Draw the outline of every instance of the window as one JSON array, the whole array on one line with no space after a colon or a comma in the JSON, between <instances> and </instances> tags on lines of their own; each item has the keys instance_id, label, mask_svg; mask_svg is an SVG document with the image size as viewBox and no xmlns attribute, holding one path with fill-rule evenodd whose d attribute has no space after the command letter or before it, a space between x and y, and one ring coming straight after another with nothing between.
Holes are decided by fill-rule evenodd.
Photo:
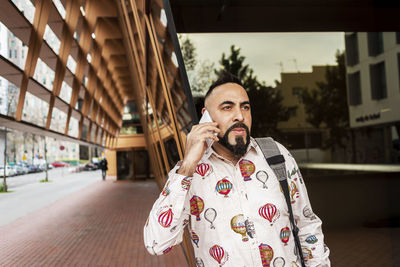
<instances>
[{"instance_id":1,"label":"window","mask_svg":"<svg viewBox=\"0 0 400 267\"><path fill-rule=\"evenodd\" d=\"M77 102L77 105L76 110L77 108L80 112L82 109L83 103L83 99L81 98L79 98Z\"/></svg>"},{"instance_id":2,"label":"window","mask_svg":"<svg viewBox=\"0 0 400 267\"><path fill-rule=\"evenodd\" d=\"M2 105L2 98L0 98L0 105Z\"/></svg>"},{"instance_id":3,"label":"window","mask_svg":"<svg viewBox=\"0 0 400 267\"><path fill-rule=\"evenodd\" d=\"M14 57L17 58L17 50L15 48L14 53Z\"/></svg>"},{"instance_id":4,"label":"window","mask_svg":"<svg viewBox=\"0 0 400 267\"><path fill-rule=\"evenodd\" d=\"M369 32L367 33L368 43L368 50L369 56L376 56L382 53L383 51L383 36L382 32Z\"/></svg>"},{"instance_id":5,"label":"window","mask_svg":"<svg viewBox=\"0 0 400 267\"><path fill-rule=\"evenodd\" d=\"M399 44L400 44L400 32L396 32L396 43Z\"/></svg>"},{"instance_id":6,"label":"window","mask_svg":"<svg viewBox=\"0 0 400 267\"><path fill-rule=\"evenodd\" d=\"M300 87L293 87L292 90L292 95L295 96L300 96L302 91L302 88Z\"/></svg>"},{"instance_id":7,"label":"window","mask_svg":"<svg viewBox=\"0 0 400 267\"><path fill-rule=\"evenodd\" d=\"M357 37L357 33L352 33L354 34L346 35L345 37L346 57L347 65L349 66L353 66L359 63L358 41Z\"/></svg>"},{"instance_id":8,"label":"window","mask_svg":"<svg viewBox=\"0 0 400 267\"><path fill-rule=\"evenodd\" d=\"M355 72L357 73L348 74L348 78L349 96L349 103L354 106L356 105L360 105L361 103L361 87L360 72Z\"/></svg>"},{"instance_id":9,"label":"window","mask_svg":"<svg viewBox=\"0 0 400 267\"><path fill-rule=\"evenodd\" d=\"M384 62L379 62L381 63L370 65L370 73L371 89L371 93L372 99L377 100L382 99L387 97L386 81L385 68Z\"/></svg>"}]
</instances>

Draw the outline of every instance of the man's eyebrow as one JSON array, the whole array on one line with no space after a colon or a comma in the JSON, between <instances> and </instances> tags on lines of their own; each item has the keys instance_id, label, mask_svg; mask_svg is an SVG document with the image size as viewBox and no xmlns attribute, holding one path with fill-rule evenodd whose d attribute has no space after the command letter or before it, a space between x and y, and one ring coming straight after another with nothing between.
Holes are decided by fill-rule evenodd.
<instances>
[{"instance_id":1,"label":"man's eyebrow","mask_svg":"<svg viewBox=\"0 0 400 267\"><path fill-rule=\"evenodd\" d=\"M229 105L234 105L235 103L233 101L227 100L225 101L224 101L218 105L220 106L228 104Z\"/></svg>"},{"instance_id":2,"label":"man's eyebrow","mask_svg":"<svg viewBox=\"0 0 400 267\"><path fill-rule=\"evenodd\" d=\"M220 104L219 105L219 106L228 105L235 105L235 103L233 101L227 100L225 101L224 101ZM245 102L241 102L240 105L241 106L246 105L250 105L250 102L248 101L243 101Z\"/></svg>"}]
</instances>

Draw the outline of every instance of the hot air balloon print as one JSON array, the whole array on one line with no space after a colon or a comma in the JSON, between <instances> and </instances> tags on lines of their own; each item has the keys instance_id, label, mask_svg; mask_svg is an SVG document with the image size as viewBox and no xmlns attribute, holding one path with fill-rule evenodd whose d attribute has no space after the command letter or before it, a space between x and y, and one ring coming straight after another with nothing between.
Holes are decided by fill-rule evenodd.
<instances>
[{"instance_id":1,"label":"hot air balloon print","mask_svg":"<svg viewBox=\"0 0 400 267\"><path fill-rule=\"evenodd\" d=\"M196 256L195 261L196 267L205 267L203 260L201 258L197 258Z\"/></svg>"},{"instance_id":2,"label":"hot air balloon print","mask_svg":"<svg viewBox=\"0 0 400 267\"><path fill-rule=\"evenodd\" d=\"M232 189L232 183L228 180L225 178L224 178L217 182L216 186L216 190L217 192L225 197L228 197L228 195Z\"/></svg>"},{"instance_id":3,"label":"hot air balloon print","mask_svg":"<svg viewBox=\"0 0 400 267\"><path fill-rule=\"evenodd\" d=\"M185 190L189 190L191 184L192 178L190 177L184 177L181 182L182 189Z\"/></svg>"},{"instance_id":4,"label":"hot air balloon print","mask_svg":"<svg viewBox=\"0 0 400 267\"><path fill-rule=\"evenodd\" d=\"M318 242L318 240L316 236L315 235L311 235L307 237L305 241L310 244L316 244L314 243Z\"/></svg>"},{"instance_id":5,"label":"hot air balloon print","mask_svg":"<svg viewBox=\"0 0 400 267\"><path fill-rule=\"evenodd\" d=\"M279 211L274 204L270 203L268 203L263 206L259 208L259 215L270 222L272 226L275 221L280 217L280 213Z\"/></svg>"},{"instance_id":6,"label":"hot air balloon print","mask_svg":"<svg viewBox=\"0 0 400 267\"><path fill-rule=\"evenodd\" d=\"M164 196L168 196L170 192L170 189L168 187L164 187L161 194Z\"/></svg>"},{"instance_id":7,"label":"hot air balloon print","mask_svg":"<svg viewBox=\"0 0 400 267\"><path fill-rule=\"evenodd\" d=\"M316 216L315 215L309 206L306 205L303 209L303 215L307 218L311 220L317 219L316 218Z\"/></svg>"},{"instance_id":8,"label":"hot air balloon print","mask_svg":"<svg viewBox=\"0 0 400 267\"><path fill-rule=\"evenodd\" d=\"M263 185L263 187L264 189L268 189L267 185L266 184L266 183L268 179L268 175L266 171L261 170L256 173L256 177L258 181L259 180Z\"/></svg>"},{"instance_id":9,"label":"hot air balloon print","mask_svg":"<svg viewBox=\"0 0 400 267\"><path fill-rule=\"evenodd\" d=\"M243 179L245 180L243 181L248 181L252 180L250 176L255 172L255 166L253 162L249 160L243 159L239 162L239 165Z\"/></svg>"},{"instance_id":10,"label":"hot air balloon print","mask_svg":"<svg viewBox=\"0 0 400 267\"><path fill-rule=\"evenodd\" d=\"M245 222L247 233L250 238L254 238L255 236L255 230L254 223L248 219Z\"/></svg>"},{"instance_id":11,"label":"hot air balloon print","mask_svg":"<svg viewBox=\"0 0 400 267\"><path fill-rule=\"evenodd\" d=\"M204 209L204 202L201 197L197 196L193 196L190 200L190 203L191 215L195 215L197 221L200 221L200 215Z\"/></svg>"},{"instance_id":12,"label":"hot air balloon print","mask_svg":"<svg viewBox=\"0 0 400 267\"><path fill-rule=\"evenodd\" d=\"M285 227L281 229L280 234L280 238L281 240L284 244L286 246L289 240L290 236L290 231L289 227Z\"/></svg>"},{"instance_id":13,"label":"hot air balloon print","mask_svg":"<svg viewBox=\"0 0 400 267\"><path fill-rule=\"evenodd\" d=\"M210 222L211 225L210 226L211 229L215 229L215 228L213 224L214 220L216 219L217 213L215 209L213 208L210 208L206 209L206 210L204 214L205 219L209 222Z\"/></svg>"},{"instance_id":14,"label":"hot air balloon print","mask_svg":"<svg viewBox=\"0 0 400 267\"><path fill-rule=\"evenodd\" d=\"M197 247L198 249L199 245L198 247L199 240L199 236L193 231L191 231L191 238L193 242Z\"/></svg>"},{"instance_id":15,"label":"hot air balloon print","mask_svg":"<svg viewBox=\"0 0 400 267\"><path fill-rule=\"evenodd\" d=\"M245 242L249 240L246 234L247 234L247 231L245 221L243 214L239 214L231 218L231 229L235 232L241 235L242 235L242 241Z\"/></svg>"},{"instance_id":16,"label":"hot air balloon print","mask_svg":"<svg viewBox=\"0 0 400 267\"><path fill-rule=\"evenodd\" d=\"M211 256L212 257L219 263L220 267L227 261L228 257L227 253L226 253L222 247L218 245L215 245L210 248L209 252Z\"/></svg>"},{"instance_id":17,"label":"hot air balloon print","mask_svg":"<svg viewBox=\"0 0 400 267\"><path fill-rule=\"evenodd\" d=\"M199 174L203 179L209 174L211 173L212 169L210 165L205 163L201 163L199 164L198 164L196 168L195 173Z\"/></svg>"},{"instance_id":18,"label":"hot air balloon print","mask_svg":"<svg viewBox=\"0 0 400 267\"><path fill-rule=\"evenodd\" d=\"M165 249L165 251L164 249L162 253L165 254L169 253L172 249L172 247L169 247Z\"/></svg>"},{"instance_id":19,"label":"hot air balloon print","mask_svg":"<svg viewBox=\"0 0 400 267\"><path fill-rule=\"evenodd\" d=\"M162 191L162 195L165 196L169 195L170 191L169 186L168 188L169 182L170 181L167 181Z\"/></svg>"},{"instance_id":20,"label":"hot air balloon print","mask_svg":"<svg viewBox=\"0 0 400 267\"><path fill-rule=\"evenodd\" d=\"M313 258L311 250L307 248L303 247L302 246L302 250L303 256L305 261L309 261L308 260Z\"/></svg>"},{"instance_id":21,"label":"hot air balloon print","mask_svg":"<svg viewBox=\"0 0 400 267\"><path fill-rule=\"evenodd\" d=\"M173 213L171 208L165 207L167 208L163 207L160 212L158 217L158 221L160 225L166 228L170 227L173 219Z\"/></svg>"},{"instance_id":22,"label":"hot air balloon print","mask_svg":"<svg viewBox=\"0 0 400 267\"><path fill-rule=\"evenodd\" d=\"M262 260L262 263L263 267L270 267L270 264L273 258L274 253L272 247L266 244L261 243L259 246L260 255Z\"/></svg>"},{"instance_id":23,"label":"hot air balloon print","mask_svg":"<svg viewBox=\"0 0 400 267\"><path fill-rule=\"evenodd\" d=\"M291 199L292 199L291 203L294 203L295 201L295 197L297 198L299 197L299 193L296 185L295 182L292 181L290 184L290 191Z\"/></svg>"},{"instance_id":24,"label":"hot air balloon print","mask_svg":"<svg viewBox=\"0 0 400 267\"><path fill-rule=\"evenodd\" d=\"M273 261L273 267L284 267L285 265L285 261L283 257L276 257Z\"/></svg>"}]
</instances>

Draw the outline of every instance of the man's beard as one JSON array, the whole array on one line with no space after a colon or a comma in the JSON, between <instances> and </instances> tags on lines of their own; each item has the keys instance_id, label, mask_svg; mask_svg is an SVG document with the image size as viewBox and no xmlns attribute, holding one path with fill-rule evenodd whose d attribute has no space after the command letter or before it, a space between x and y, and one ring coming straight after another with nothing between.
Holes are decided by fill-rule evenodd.
<instances>
[{"instance_id":1,"label":"man's beard","mask_svg":"<svg viewBox=\"0 0 400 267\"><path fill-rule=\"evenodd\" d=\"M239 158L243 156L247 151L247 148L250 142L250 135L248 127L243 123L237 123L228 128L227 130L222 138L218 135L219 143L231 151L235 156ZM243 136L238 136L235 138L236 144L232 146L229 142L228 137L229 133L236 128L242 128L246 130L246 143L244 143L244 139Z\"/></svg>"}]
</instances>

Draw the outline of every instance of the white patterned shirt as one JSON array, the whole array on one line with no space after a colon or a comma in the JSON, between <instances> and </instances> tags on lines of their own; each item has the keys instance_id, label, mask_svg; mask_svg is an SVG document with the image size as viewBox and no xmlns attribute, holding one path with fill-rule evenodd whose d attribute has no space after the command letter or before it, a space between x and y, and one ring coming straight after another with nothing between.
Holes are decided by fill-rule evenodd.
<instances>
[{"instance_id":1,"label":"white patterned shirt","mask_svg":"<svg viewBox=\"0 0 400 267\"><path fill-rule=\"evenodd\" d=\"M208 148L198 164L193 177L186 177L175 172L179 169L179 163L170 171L168 180L159 197L154 204L144 228L144 238L145 246L151 254L165 254L182 241L183 230L188 225L196 259L196 266L248 266L274 266L301 266L297 253L289 219L288 208L277 178L265 159L261 150L252 137L247 152L235 165L217 154L212 148ZM305 184L294 158L281 144L277 143L279 149L285 160L288 182L294 217L299 230L299 237L303 253L307 266L330 266L328 246L324 245L324 238L321 227L322 222L312 211Z\"/></svg>"}]
</instances>

